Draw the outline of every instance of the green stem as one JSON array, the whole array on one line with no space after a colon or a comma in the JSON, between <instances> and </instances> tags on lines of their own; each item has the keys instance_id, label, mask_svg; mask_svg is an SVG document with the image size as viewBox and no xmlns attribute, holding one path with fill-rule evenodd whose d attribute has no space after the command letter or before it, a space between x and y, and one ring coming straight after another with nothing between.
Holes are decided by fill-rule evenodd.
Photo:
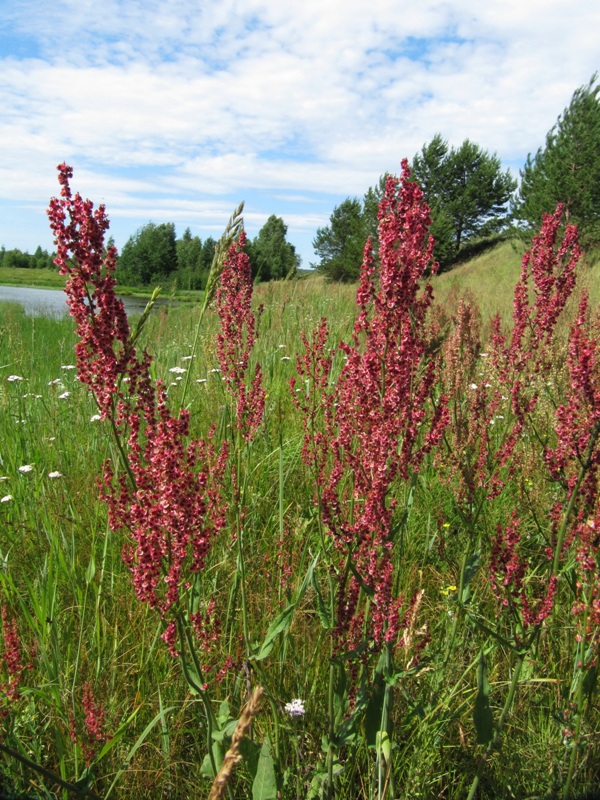
<instances>
[{"instance_id":1,"label":"green stem","mask_svg":"<svg viewBox=\"0 0 600 800\"><path fill-rule=\"evenodd\" d=\"M90 789L84 786L77 785L67 782L51 771L45 768L21 754L17 751L1 743L0 744L0 751L20 762L25 766L62 788L76 795L90 797L94 800L101 800L99 796Z\"/></svg>"},{"instance_id":2,"label":"green stem","mask_svg":"<svg viewBox=\"0 0 600 800\"><path fill-rule=\"evenodd\" d=\"M246 581L244 544L243 540L244 534L241 509L242 505L239 484L242 469L241 460L241 444L239 430L236 439L236 495L234 499L234 505L236 518L237 536L238 562L238 567L240 578L240 588L242 611L243 635L247 658L250 658L251 652L247 606Z\"/></svg>"},{"instance_id":3,"label":"green stem","mask_svg":"<svg viewBox=\"0 0 600 800\"><path fill-rule=\"evenodd\" d=\"M519 655L513 671L513 674L508 694L500 717L496 726L491 740L487 746L484 755L480 760L476 774L471 785L467 800L473 800L477 791L478 785L486 763L486 757L490 755L496 747L500 737L502 730L512 706L516 692L519 679L524 660L524 655Z\"/></svg>"},{"instance_id":4,"label":"green stem","mask_svg":"<svg viewBox=\"0 0 600 800\"><path fill-rule=\"evenodd\" d=\"M214 721L213 713L205 691L191 676L187 662L186 653L186 644L192 658L197 675L201 676L201 668L197 658L189 630L181 616L177 616L177 625L181 649L181 655L180 659L185 680L188 685L193 691L199 695L204 708L206 719L206 739L208 754L213 773L216 777L218 770L214 756L212 744Z\"/></svg>"},{"instance_id":5,"label":"green stem","mask_svg":"<svg viewBox=\"0 0 600 800\"><path fill-rule=\"evenodd\" d=\"M577 719L569 761L567 777L563 790L562 796L563 800L568 800L570 793L571 785L575 769L577 752L581 730L582 719L583 691L583 674L585 667L586 652L585 651L586 645L585 632L580 643L581 659L577 662L576 667L579 673L578 678L576 699L577 715ZM586 602L582 628L586 632L588 607Z\"/></svg>"}]
</instances>

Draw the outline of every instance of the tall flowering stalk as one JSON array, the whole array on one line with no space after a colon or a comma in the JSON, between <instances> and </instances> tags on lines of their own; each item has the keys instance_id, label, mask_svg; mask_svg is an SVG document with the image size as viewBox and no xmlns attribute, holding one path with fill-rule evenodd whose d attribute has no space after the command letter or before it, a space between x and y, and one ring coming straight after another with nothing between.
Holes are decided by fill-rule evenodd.
<instances>
[{"instance_id":1,"label":"tall flowering stalk","mask_svg":"<svg viewBox=\"0 0 600 800\"><path fill-rule=\"evenodd\" d=\"M497 454L502 464L509 463L509 475L531 460L531 449L537 446L547 476L557 487L551 507L543 512L548 522L545 526L528 499L521 514L515 510L509 522L499 525L492 542L490 565L493 589L510 631L494 634L515 652L515 662L506 703L486 750L492 752L513 703L525 654L532 648L553 608L570 548L575 548L579 576L577 583L580 597L574 609L584 609L581 640L593 642L597 634L590 635L588 620L593 618L594 592L587 589L589 575L595 573L597 539L594 535L598 490L600 415L598 387L597 325L591 332L587 317L587 300L584 294L567 342L567 369L570 381L566 402L556 405L549 376L557 352L556 325L574 288L576 267L580 256L576 227L568 225L562 230L562 206L552 215L545 215L540 232L522 262L522 276L515 289L513 323L510 341L501 333L499 320L495 322L492 352L494 378L503 386L510 416L509 432ZM539 424L540 417L552 417L556 434L554 444ZM471 787L469 800L475 796L484 763L482 759ZM575 761L573 750L563 796L568 796ZM579 692L584 681L580 674Z\"/></svg>"},{"instance_id":2,"label":"tall flowering stalk","mask_svg":"<svg viewBox=\"0 0 600 800\"><path fill-rule=\"evenodd\" d=\"M176 417L170 411L162 382L154 383L150 376L151 358L145 351L139 355L134 347L149 308L132 334L122 305L115 292L116 250L104 247L104 236L109 226L104 206L94 209L92 202L70 191L71 168L64 164L58 166L61 197L52 199L48 211L57 249L56 263L68 278L65 291L79 338L76 348L78 378L90 389L103 419L110 421L124 469L119 473L109 461L106 465L101 491L109 510L109 523L114 530L127 530L130 537L124 548L124 560L130 569L137 598L158 612L164 627L163 637L174 657L179 655L187 682L204 699L209 743L213 714L205 695L206 664L199 655L213 637L216 623L209 607L203 609L194 578L204 570L214 539L225 523L221 500L221 489L227 454L225 445L217 452L210 441L189 441L189 412L182 409Z\"/></svg>"},{"instance_id":3,"label":"tall flowering stalk","mask_svg":"<svg viewBox=\"0 0 600 800\"><path fill-rule=\"evenodd\" d=\"M293 393L305 416L304 460L316 470L317 498L324 527L333 542L337 556L332 562L331 598L334 639L333 654L363 665L385 651L385 674L392 677L394 649L403 644L405 629L414 621L411 607L421 601L416 594L406 613L402 614L403 599L398 595L395 538L401 524L396 491L400 483L413 480L426 454L439 443L447 420L445 397L433 398L439 368L426 318L432 302L432 289L426 276L437 268L432 259L433 241L429 235L430 215L419 186L411 181L407 160L403 160L401 180L389 176L379 210L379 245L377 266L368 241L365 250L357 296L359 310L351 342L339 345L346 362L331 388L332 358L326 351L327 327L323 321L298 361L298 370L307 388ZM328 789L332 791L334 725L333 672L330 676L330 739ZM392 691L388 685L378 724L382 736L388 735ZM378 752L378 782L380 796L385 782L384 757Z\"/></svg>"},{"instance_id":4,"label":"tall flowering stalk","mask_svg":"<svg viewBox=\"0 0 600 800\"><path fill-rule=\"evenodd\" d=\"M256 364L252 375L250 357L256 339L254 314L251 305L253 287L249 257L244 250L246 238L242 230L238 240L230 245L224 260L220 284L216 292L216 303L219 322L219 331L217 335L217 349L221 373L234 407L232 414L235 418L231 472L233 496L232 509L235 519L236 534L235 539L238 557L238 570L240 578L243 632L247 655L251 653L246 586L245 545L245 481L247 477L246 458L241 458L253 440L263 419L265 400L260 364Z\"/></svg>"},{"instance_id":5,"label":"tall flowering stalk","mask_svg":"<svg viewBox=\"0 0 600 800\"><path fill-rule=\"evenodd\" d=\"M220 326L217 336L218 356L223 379L235 403L236 426L246 443L252 440L262 420L265 400L260 364L256 364L253 377L248 378L250 355L255 342L255 319L251 307L253 285L249 258L244 249L246 238L243 230L237 242L232 243L225 258L220 284L216 292L216 303Z\"/></svg>"},{"instance_id":6,"label":"tall flowering stalk","mask_svg":"<svg viewBox=\"0 0 600 800\"><path fill-rule=\"evenodd\" d=\"M426 317L432 301L432 290L428 280L421 289L423 278L436 268L432 261L433 240L429 235L430 216L419 186L411 181L407 161L402 162L402 179L388 178L379 213L379 263L375 282L375 262L367 243L357 295L359 310L351 343L340 346L346 358L328 408L332 463L323 479L323 517L340 556L337 602L336 633L351 650L365 639L375 653L386 643L396 643L401 635L400 599L395 595L393 550L397 502L392 491L397 482L409 480L419 469L425 455L440 441L447 419L445 397L432 402L433 390L438 374L438 360L431 353ZM358 610L361 591L369 595L368 612Z\"/></svg>"}]
</instances>

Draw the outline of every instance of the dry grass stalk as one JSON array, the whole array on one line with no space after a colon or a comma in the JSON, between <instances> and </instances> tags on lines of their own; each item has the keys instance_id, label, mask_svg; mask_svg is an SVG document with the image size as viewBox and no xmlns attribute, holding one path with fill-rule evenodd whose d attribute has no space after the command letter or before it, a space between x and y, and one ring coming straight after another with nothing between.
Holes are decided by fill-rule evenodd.
<instances>
[{"instance_id":1,"label":"dry grass stalk","mask_svg":"<svg viewBox=\"0 0 600 800\"><path fill-rule=\"evenodd\" d=\"M258 714L260 710L261 699L264 691L262 687L258 686L254 690L243 710L232 737L230 746L224 757L223 761L218 773L213 781L207 800L221 800L225 793L235 766L242 758L239 752L241 741L248 732L253 720Z\"/></svg>"}]
</instances>

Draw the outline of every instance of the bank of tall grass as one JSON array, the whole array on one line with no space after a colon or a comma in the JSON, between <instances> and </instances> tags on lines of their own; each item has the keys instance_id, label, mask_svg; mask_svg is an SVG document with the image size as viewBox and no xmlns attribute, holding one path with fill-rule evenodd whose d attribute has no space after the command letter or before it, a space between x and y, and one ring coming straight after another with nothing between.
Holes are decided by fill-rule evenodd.
<instances>
[{"instance_id":1,"label":"bank of tall grass","mask_svg":"<svg viewBox=\"0 0 600 800\"><path fill-rule=\"evenodd\" d=\"M268 697L253 725L245 758L228 784L229 797L268 800L316 797L466 798L478 774L477 798L560 797L571 769L571 796L591 791L600 781L600 751L597 670L578 649L569 566L565 567L553 612L524 653L515 652L509 623L490 633L490 622L500 614L490 583L491 543L498 528L527 502L534 517L557 490L538 462L511 476L504 494L481 509L477 530L471 529L431 453L412 481L395 486L395 497L404 514L402 532L394 544L398 595L404 598L403 614L414 596L420 597L409 643L399 650L395 675L381 673L368 703L380 714L384 682L394 686L394 704L384 736L371 714L356 715L362 697L337 684L335 786L327 788L328 724L331 667L330 622L323 618L322 598L330 576L316 510L314 478L302 460L303 426L291 398L290 383L305 335L327 317L331 345L350 339L356 314L355 287L329 285L315 278L257 287L254 299L259 337L251 358L261 364L266 394L265 419L248 454L244 497L245 583L250 642L259 655L271 630L271 651L259 659L245 658L240 618L242 604L239 561L231 519L217 541L205 570L197 579L202 596L214 599L219 618L219 639L211 655L212 676L231 657L237 665L220 683L212 678L212 702L221 727L213 748L222 758L250 686L260 681ZM19 622L24 668L19 700L3 703L0 780L4 790L41 798L77 796L78 790L99 797L174 798L207 797L212 778L202 707L161 638L163 628L158 617L137 599L122 554L128 534L111 532L99 490L105 460L119 461L115 443L85 387L76 379L73 321L27 318L15 305L0 305L0 593L6 616ZM190 370L189 406L193 436L231 437L232 421L214 343L218 325L214 310L207 313L191 360L199 309L178 307L153 313L142 334L142 344L154 355L153 376L165 382L170 403L177 408L183 382L174 367ZM484 322L499 309L508 325L521 254L507 245L434 280L444 325L456 311L461 292L476 297ZM103 738L92 742L85 727L85 686L93 687L93 706L104 718ZM517 662L521 665L515 699L496 740L484 728L499 725ZM527 528L532 558L539 556L547 533L543 519ZM361 665L338 653L339 682L358 680ZM285 712L286 703L300 697L307 713L294 719ZM547 382L564 385L563 356ZM583 659L589 678L577 696ZM274 634L272 624L287 609L292 609ZM377 763L386 772L385 786L374 770Z\"/></svg>"}]
</instances>

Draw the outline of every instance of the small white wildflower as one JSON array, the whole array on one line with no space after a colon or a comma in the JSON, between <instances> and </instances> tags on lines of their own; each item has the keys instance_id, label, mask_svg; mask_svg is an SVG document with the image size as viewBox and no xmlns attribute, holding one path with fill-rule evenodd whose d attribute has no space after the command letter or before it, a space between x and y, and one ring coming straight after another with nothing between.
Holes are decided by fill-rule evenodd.
<instances>
[{"instance_id":1,"label":"small white wildflower","mask_svg":"<svg viewBox=\"0 0 600 800\"><path fill-rule=\"evenodd\" d=\"M48 383L49 386L53 386L58 385L62 386L62 382L60 378L56 378Z\"/></svg>"},{"instance_id":2,"label":"small white wildflower","mask_svg":"<svg viewBox=\"0 0 600 800\"><path fill-rule=\"evenodd\" d=\"M207 381L207 379L205 378L201 379L196 379L196 382L199 383L206 383Z\"/></svg>"},{"instance_id":3,"label":"small white wildflower","mask_svg":"<svg viewBox=\"0 0 600 800\"><path fill-rule=\"evenodd\" d=\"M486 358L490 355L486 352L482 352L481 354L480 352L480 357L485 358Z\"/></svg>"},{"instance_id":4,"label":"small white wildflower","mask_svg":"<svg viewBox=\"0 0 600 800\"><path fill-rule=\"evenodd\" d=\"M25 380L26 379L21 376L15 375L9 375L7 379L8 382L17 382Z\"/></svg>"},{"instance_id":5,"label":"small white wildflower","mask_svg":"<svg viewBox=\"0 0 600 800\"><path fill-rule=\"evenodd\" d=\"M63 370L75 370L77 366L73 365L64 365L60 367Z\"/></svg>"},{"instance_id":6,"label":"small white wildflower","mask_svg":"<svg viewBox=\"0 0 600 800\"><path fill-rule=\"evenodd\" d=\"M290 357L286 356L282 356L284 357L281 357L281 361L290 361Z\"/></svg>"},{"instance_id":7,"label":"small white wildflower","mask_svg":"<svg viewBox=\"0 0 600 800\"><path fill-rule=\"evenodd\" d=\"M19 467L18 470L22 474L30 472L34 469L32 464L28 464Z\"/></svg>"},{"instance_id":8,"label":"small white wildflower","mask_svg":"<svg viewBox=\"0 0 600 800\"><path fill-rule=\"evenodd\" d=\"M49 437L48 440L50 442L54 442L56 438L57 437Z\"/></svg>"},{"instance_id":9,"label":"small white wildflower","mask_svg":"<svg viewBox=\"0 0 600 800\"><path fill-rule=\"evenodd\" d=\"M214 368L209 371L214 374L215 373L220 373L221 371L221 370L217 368Z\"/></svg>"},{"instance_id":10,"label":"small white wildflower","mask_svg":"<svg viewBox=\"0 0 600 800\"><path fill-rule=\"evenodd\" d=\"M472 390L476 390L478 388L477 384L471 382L470 387Z\"/></svg>"},{"instance_id":11,"label":"small white wildflower","mask_svg":"<svg viewBox=\"0 0 600 800\"><path fill-rule=\"evenodd\" d=\"M9 477L7 476L0 476L0 482L3 482L9 480Z\"/></svg>"},{"instance_id":12,"label":"small white wildflower","mask_svg":"<svg viewBox=\"0 0 600 800\"><path fill-rule=\"evenodd\" d=\"M95 414L90 418L90 422L96 422L101 420L101 415L99 414Z\"/></svg>"},{"instance_id":13,"label":"small white wildflower","mask_svg":"<svg viewBox=\"0 0 600 800\"><path fill-rule=\"evenodd\" d=\"M299 717L305 715L305 709L303 701L300 699L295 699L285 705L285 711L292 717Z\"/></svg>"},{"instance_id":14,"label":"small white wildflower","mask_svg":"<svg viewBox=\"0 0 600 800\"><path fill-rule=\"evenodd\" d=\"M169 372L176 374L183 374L188 371L184 368L177 366L172 368L171 369L170 367Z\"/></svg>"},{"instance_id":15,"label":"small white wildflower","mask_svg":"<svg viewBox=\"0 0 600 800\"><path fill-rule=\"evenodd\" d=\"M72 392L66 391L64 392L58 396L58 399L65 399L69 397L71 393Z\"/></svg>"},{"instance_id":16,"label":"small white wildflower","mask_svg":"<svg viewBox=\"0 0 600 800\"><path fill-rule=\"evenodd\" d=\"M58 471L54 471L49 473L48 472L48 477L52 479L60 478L63 477L62 473L61 473Z\"/></svg>"},{"instance_id":17,"label":"small white wildflower","mask_svg":"<svg viewBox=\"0 0 600 800\"><path fill-rule=\"evenodd\" d=\"M188 356L184 356L180 359L183 361L187 361L191 360L194 356L192 355L186 355Z\"/></svg>"},{"instance_id":18,"label":"small white wildflower","mask_svg":"<svg viewBox=\"0 0 600 800\"><path fill-rule=\"evenodd\" d=\"M12 495L7 495L3 497L0 500L1 503L5 503L10 501L14 498L13 497Z\"/></svg>"},{"instance_id":19,"label":"small white wildflower","mask_svg":"<svg viewBox=\"0 0 600 800\"><path fill-rule=\"evenodd\" d=\"M487 388L491 388L491 384L490 383L486 383L485 386Z\"/></svg>"}]
</instances>

